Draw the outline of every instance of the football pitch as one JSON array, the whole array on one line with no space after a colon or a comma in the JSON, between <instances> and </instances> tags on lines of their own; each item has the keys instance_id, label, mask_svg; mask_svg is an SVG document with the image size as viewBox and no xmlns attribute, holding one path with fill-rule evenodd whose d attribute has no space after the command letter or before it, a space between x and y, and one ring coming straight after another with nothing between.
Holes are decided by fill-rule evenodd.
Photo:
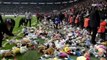
<instances>
[{"instance_id":1,"label":"football pitch","mask_svg":"<svg viewBox=\"0 0 107 60\"><path fill-rule=\"evenodd\" d=\"M36 50L29 50L29 51L27 51L26 53L23 54L17 54L16 57L17 60L39 60L39 58L40 58L41 54L36 51ZM15 36L14 37L8 37L3 41L3 46L5 44L6 41L6 39L12 39L12 38L16 37L15 39L17 39L20 40L22 38L23 35L22 34L19 34L21 31L22 30L22 27L18 27L19 22L22 17L22 16L19 16L19 17L15 18L14 17L3 17L4 20L5 18L13 18L15 21L16 23L13 32ZM32 25L33 27L37 27L38 24L39 24L39 21L38 22L35 16L32 17ZM2 49L12 49L12 48L14 45L6 44L5 47L3 47ZM77 57L76 56L71 56L72 59L76 60ZM7 57L6 60L10 59L13 60L13 57ZM97 58L91 57L91 60L98 60ZM44 41L40 39L38 39L40 43L41 42L41 43L44 43ZM1 56L0 56L0 60L1 60ZM19 34L19 35L18 34ZM18 36L17 36L18 35Z\"/></svg>"}]
</instances>

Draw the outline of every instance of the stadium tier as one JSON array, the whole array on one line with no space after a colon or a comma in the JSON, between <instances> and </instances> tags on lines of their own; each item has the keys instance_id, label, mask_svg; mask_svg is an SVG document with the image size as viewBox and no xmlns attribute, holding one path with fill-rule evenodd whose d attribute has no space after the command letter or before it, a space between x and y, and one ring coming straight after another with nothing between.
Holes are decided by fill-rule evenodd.
<instances>
[{"instance_id":1,"label":"stadium tier","mask_svg":"<svg viewBox=\"0 0 107 60\"><path fill-rule=\"evenodd\" d=\"M12 14L16 13L21 14L26 13L24 12L29 11L33 13L40 12L50 12L54 10L61 10L71 6L71 4L78 1L79 0L1 0L0 3L0 13L7 14Z\"/></svg>"},{"instance_id":2,"label":"stadium tier","mask_svg":"<svg viewBox=\"0 0 107 60\"><path fill-rule=\"evenodd\" d=\"M40 12L51 12L53 10L60 10L66 8L64 7L69 7L70 5L71 4L63 5L29 5L31 4L27 5L23 5L25 4L19 5L15 5L9 4L11 5L0 5L1 9L0 7L0 12L4 13L5 14L10 14L17 13L22 14L26 12L27 11L29 11L33 13Z\"/></svg>"},{"instance_id":3,"label":"stadium tier","mask_svg":"<svg viewBox=\"0 0 107 60\"><path fill-rule=\"evenodd\" d=\"M15 1L20 2L50 2L63 1L71 1L69 0L1 0L4 1L13 2L13 1L17 2Z\"/></svg>"}]
</instances>

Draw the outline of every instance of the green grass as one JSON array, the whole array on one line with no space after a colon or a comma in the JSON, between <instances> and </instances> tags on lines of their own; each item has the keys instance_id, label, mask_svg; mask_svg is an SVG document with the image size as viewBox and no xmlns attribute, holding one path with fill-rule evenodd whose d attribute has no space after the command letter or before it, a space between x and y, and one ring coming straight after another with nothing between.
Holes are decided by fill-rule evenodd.
<instances>
[{"instance_id":1,"label":"green grass","mask_svg":"<svg viewBox=\"0 0 107 60\"><path fill-rule=\"evenodd\" d=\"M26 53L24 54L17 54L16 56L17 60L38 60L38 58L42 55L35 50L31 50ZM13 32L16 36L20 31L21 32L22 27L18 28L18 25L21 18L21 16L20 16L16 18L15 20L16 24ZM35 27L40 23L36 20L36 17L32 17L32 26ZM7 44L3 49L11 49L14 45ZM39 38L37 39L40 43L44 43L44 40ZM18 39L22 39L20 38L24 35L22 34L21 34L17 37L15 38ZM75 56L71 56L71 58L74 58L72 59L76 60L77 57ZM91 60L99 60L93 57L91 57ZM5 17L2 19L9 18L13 18L14 20L14 17ZM8 39L12 39L14 37L8 37ZM5 42L7 41L3 41L3 45ZM13 57L10 57L10 59L13 59ZM1 56L0 59L1 60Z\"/></svg>"}]
</instances>

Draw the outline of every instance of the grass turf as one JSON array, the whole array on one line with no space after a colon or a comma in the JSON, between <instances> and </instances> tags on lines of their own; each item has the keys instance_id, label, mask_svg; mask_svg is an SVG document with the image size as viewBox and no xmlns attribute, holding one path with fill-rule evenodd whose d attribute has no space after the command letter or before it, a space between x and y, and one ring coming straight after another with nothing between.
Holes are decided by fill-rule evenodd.
<instances>
[{"instance_id":1,"label":"grass turf","mask_svg":"<svg viewBox=\"0 0 107 60\"><path fill-rule=\"evenodd\" d=\"M38 60L38 58L42 55L35 50L31 50L26 53L24 54L17 54L16 56L17 60ZM18 26L19 22L22 17L23 16L20 16L16 18L12 17L3 17L3 19L7 18L11 18L15 19L16 24L13 32L16 36L19 32L21 32L22 27L18 28ZM36 17L32 17L32 26L36 27L38 23L39 25L39 23L36 19ZM14 45L7 44L3 49L11 49ZM18 37L15 38L17 39L21 39L22 35L21 33ZM44 40L40 39L37 40L41 43L44 43ZM75 56L71 56L72 59L76 60L77 57ZM99 60L97 58L91 57L91 60ZM6 39L12 39L14 37L9 37ZM8 57L11 59L13 59L13 57ZM3 44L6 42L4 39ZM1 56L0 55L0 60L1 60ZM8 58L7 57L7 59L8 59Z\"/></svg>"}]
</instances>

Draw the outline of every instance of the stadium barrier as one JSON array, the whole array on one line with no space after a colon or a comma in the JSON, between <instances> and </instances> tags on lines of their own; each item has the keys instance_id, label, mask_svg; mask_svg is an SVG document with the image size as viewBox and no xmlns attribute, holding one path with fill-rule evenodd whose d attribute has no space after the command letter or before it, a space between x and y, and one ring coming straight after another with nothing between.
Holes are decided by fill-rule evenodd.
<instances>
[{"instance_id":1,"label":"stadium barrier","mask_svg":"<svg viewBox=\"0 0 107 60\"><path fill-rule=\"evenodd\" d=\"M7 16L16 16L14 15L4 15ZM26 16L24 15L17 15L20 16ZM35 16L37 15L33 15L31 16Z\"/></svg>"}]
</instances>

